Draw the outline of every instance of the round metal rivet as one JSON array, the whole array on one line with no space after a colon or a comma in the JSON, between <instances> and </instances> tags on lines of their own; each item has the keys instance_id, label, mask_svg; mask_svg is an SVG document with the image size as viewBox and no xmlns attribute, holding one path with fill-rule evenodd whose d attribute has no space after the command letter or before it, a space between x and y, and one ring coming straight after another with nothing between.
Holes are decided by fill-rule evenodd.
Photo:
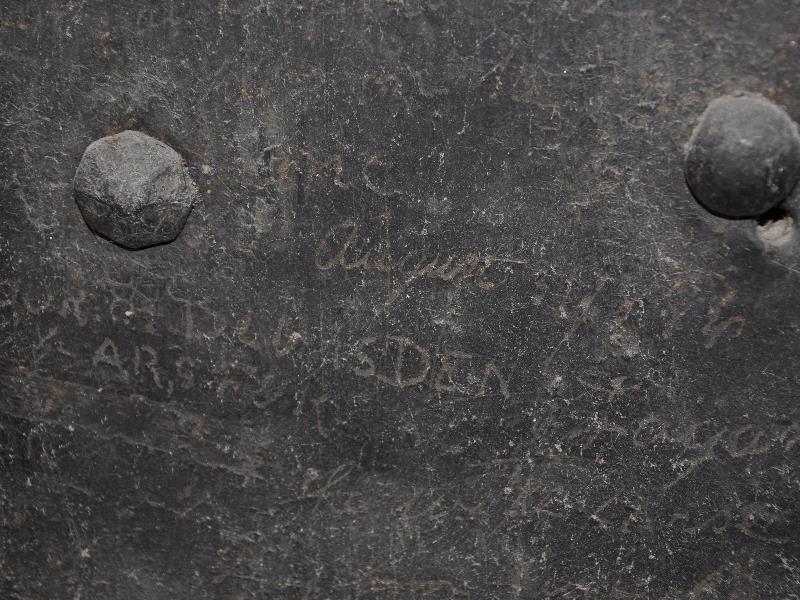
<instances>
[{"instance_id":1,"label":"round metal rivet","mask_svg":"<svg viewBox=\"0 0 800 600\"><path fill-rule=\"evenodd\" d=\"M118 134L102 138L89 145L84 152L73 182L75 199L89 227L106 238L128 249L137 249L170 242L179 235L195 202L197 190L180 155L167 145L141 132L124 131Z\"/></svg>"},{"instance_id":2,"label":"round metal rivet","mask_svg":"<svg viewBox=\"0 0 800 600\"><path fill-rule=\"evenodd\" d=\"M696 199L711 211L725 217L750 217L760 215L775 207L789 195L800 177L800 137L797 126L782 109L762 96L744 93L722 97L712 102L703 113L688 145L685 167L686 180Z\"/></svg>"}]
</instances>

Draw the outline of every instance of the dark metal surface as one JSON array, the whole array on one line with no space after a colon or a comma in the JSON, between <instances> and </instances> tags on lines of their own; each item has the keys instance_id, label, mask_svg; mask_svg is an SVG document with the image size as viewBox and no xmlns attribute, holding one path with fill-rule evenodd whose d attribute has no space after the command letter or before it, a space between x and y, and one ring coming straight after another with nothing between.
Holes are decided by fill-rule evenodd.
<instances>
[{"instance_id":1,"label":"dark metal surface","mask_svg":"<svg viewBox=\"0 0 800 600\"><path fill-rule=\"evenodd\" d=\"M745 3L608 1L520 2L335 1L0 2L0 153L0 597L16 599L331 598L797 598L800 582L798 357L800 250L791 220L798 203L791 197L780 223L722 220L695 203L683 179L684 146L704 109L715 98L739 89L761 94L800 118L800 2L784 0ZM92 234L76 205L71 184L83 151L93 140L130 128L169 144L186 160L202 197L176 242L131 252Z\"/></svg>"}]
</instances>

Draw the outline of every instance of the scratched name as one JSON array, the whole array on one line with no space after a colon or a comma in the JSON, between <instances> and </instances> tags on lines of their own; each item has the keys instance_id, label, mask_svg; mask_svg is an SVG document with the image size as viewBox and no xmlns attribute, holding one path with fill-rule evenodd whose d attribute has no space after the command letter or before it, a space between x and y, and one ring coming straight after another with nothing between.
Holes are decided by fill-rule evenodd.
<instances>
[{"instance_id":1,"label":"scratched name","mask_svg":"<svg viewBox=\"0 0 800 600\"><path fill-rule=\"evenodd\" d=\"M399 280L402 287L408 286L416 280L427 279L449 282L471 281L484 290L490 290L503 283L514 267L529 264L525 260L505 257L483 252L468 252L461 254L445 254L413 259L411 252L398 259L392 257L389 250L392 246L389 230L390 215L383 215L382 220L384 225L382 235L372 236L365 234L358 223L346 222L335 226L317 242L315 264L319 270L341 269L345 271L378 272L392 275Z\"/></svg>"}]
</instances>

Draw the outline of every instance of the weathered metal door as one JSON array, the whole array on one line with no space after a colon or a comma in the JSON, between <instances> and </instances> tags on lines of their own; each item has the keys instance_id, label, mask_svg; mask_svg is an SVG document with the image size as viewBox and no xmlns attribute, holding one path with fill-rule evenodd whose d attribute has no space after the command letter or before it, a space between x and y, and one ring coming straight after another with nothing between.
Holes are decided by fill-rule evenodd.
<instances>
[{"instance_id":1,"label":"weathered metal door","mask_svg":"<svg viewBox=\"0 0 800 600\"><path fill-rule=\"evenodd\" d=\"M14 599L798 598L800 594L800 387L800 236L795 235L796 119L800 118L800 3L793 0L752 1L227 0L196 2L0 1L0 597ZM750 157L712 171L703 153L684 156L696 125L696 148L722 134L742 147L745 129L779 154L766 183L749 171ZM750 99L774 117L744 117L715 128L699 118L714 100Z\"/></svg>"}]
</instances>

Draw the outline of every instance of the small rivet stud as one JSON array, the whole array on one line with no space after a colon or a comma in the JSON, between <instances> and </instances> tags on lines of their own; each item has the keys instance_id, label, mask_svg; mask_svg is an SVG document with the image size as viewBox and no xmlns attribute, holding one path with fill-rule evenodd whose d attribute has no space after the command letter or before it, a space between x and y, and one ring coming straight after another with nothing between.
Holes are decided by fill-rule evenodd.
<instances>
[{"instance_id":1,"label":"small rivet stud","mask_svg":"<svg viewBox=\"0 0 800 600\"><path fill-rule=\"evenodd\" d=\"M775 207L789 195L800 177L800 137L797 126L784 110L762 96L742 92L715 99L703 113L692 135L687 148L685 167L686 180L695 198L709 210L723 217L751 217L760 215Z\"/></svg>"},{"instance_id":2,"label":"small rivet stud","mask_svg":"<svg viewBox=\"0 0 800 600\"><path fill-rule=\"evenodd\" d=\"M141 132L125 131L118 134L102 138L90 144L85 150L77 170L73 184L75 199L88 226L104 237L127 249L137 249L170 242L179 235L194 205L197 190L180 155L167 145Z\"/></svg>"}]
</instances>

